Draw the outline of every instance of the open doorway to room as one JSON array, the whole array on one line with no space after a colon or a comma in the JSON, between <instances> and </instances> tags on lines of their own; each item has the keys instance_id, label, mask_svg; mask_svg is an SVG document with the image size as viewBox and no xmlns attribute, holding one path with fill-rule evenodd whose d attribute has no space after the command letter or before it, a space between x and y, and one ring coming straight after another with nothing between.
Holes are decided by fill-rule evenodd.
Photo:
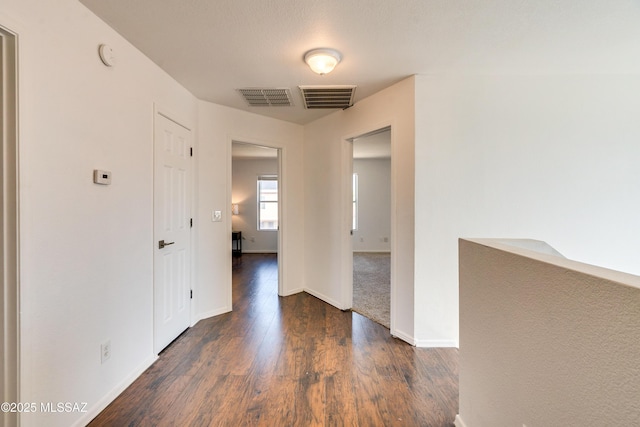
<instances>
[{"instance_id":1,"label":"open doorway to room","mask_svg":"<svg viewBox=\"0 0 640 427\"><path fill-rule=\"evenodd\" d=\"M281 219L280 168L280 153L279 149L238 141L232 141L232 186L231 190L232 230L232 274L235 288L237 277L242 277L242 265L251 265L260 275L254 279L262 282L261 289L280 294L281 279L279 258ZM265 286L265 281L274 284ZM236 299L234 290L234 305Z\"/></svg>"},{"instance_id":2,"label":"open doorway to room","mask_svg":"<svg viewBox=\"0 0 640 427\"><path fill-rule=\"evenodd\" d=\"M352 235L353 261L353 296L352 309L390 329L391 303L391 147L391 128L387 127L352 139L353 145L353 171L352 210L353 214Z\"/></svg>"}]
</instances>

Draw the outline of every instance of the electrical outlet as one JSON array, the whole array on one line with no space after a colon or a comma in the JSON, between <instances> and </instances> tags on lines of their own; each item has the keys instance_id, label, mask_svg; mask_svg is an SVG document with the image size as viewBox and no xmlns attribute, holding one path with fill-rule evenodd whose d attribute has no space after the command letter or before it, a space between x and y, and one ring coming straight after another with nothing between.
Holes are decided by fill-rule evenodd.
<instances>
[{"instance_id":1,"label":"electrical outlet","mask_svg":"<svg viewBox=\"0 0 640 427\"><path fill-rule=\"evenodd\" d=\"M107 185L111 184L111 173L110 171L98 170L94 170L93 179L95 184Z\"/></svg>"},{"instance_id":2,"label":"electrical outlet","mask_svg":"<svg viewBox=\"0 0 640 427\"><path fill-rule=\"evenodd\" d=\"M101 345L101 363L103 364L110 358L111 354L111 346L110 339L102 344Z\"/></svg>"}]
</instances>

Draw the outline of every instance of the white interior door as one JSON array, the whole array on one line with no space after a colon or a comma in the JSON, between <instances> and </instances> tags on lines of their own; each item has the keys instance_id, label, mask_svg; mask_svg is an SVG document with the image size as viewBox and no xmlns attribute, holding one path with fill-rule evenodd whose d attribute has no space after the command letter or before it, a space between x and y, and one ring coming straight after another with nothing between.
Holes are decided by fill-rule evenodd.
<instances>
[{"instance_id":1,"label":"white interior door","mask_svg":"<svg viewBox=\"0 0 640 427\"><path fill-rule=\"evenodd\" d=\"M189 130L159 113L155 117L154 150L155 154L154 171L154 349L157 354L189 327L190 321L190 192L191 134Z\"/></svg>"}]
</instances>

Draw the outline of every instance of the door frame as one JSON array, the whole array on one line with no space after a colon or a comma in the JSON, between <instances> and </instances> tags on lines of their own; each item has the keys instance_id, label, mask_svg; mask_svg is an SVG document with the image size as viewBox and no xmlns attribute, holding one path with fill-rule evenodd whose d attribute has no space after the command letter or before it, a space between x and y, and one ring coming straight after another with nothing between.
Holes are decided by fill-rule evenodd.
<instances>
[{"instance_id":1,"label":"door frame","mask_svg":"<svg viewBox=\"0 0 640 427\"><path fill-rule=\"evenodd\" d=\"M390 132L391 156L391 183L390 246L391 253L390 258L390 332L391 336L397 336L395 327L397 310L396 304L397 300L396 296L397 252L397 222L396 208L397 204L395 184L397 171L395 149L396 145L395 138L395 125L391 122L384 122L360 131L352 133L342 138L341 151L341 198L343 207L342 226L342 234L343 238L341 243L342 253L342 266L341 270L342 278L342 309L352 309L353 295L353 242L351 234L352 218L352 185L353 163L353 139L373 134L388 128Z\"/></svg>"},{"instance_id":2,"label":"door frame","mask_svg":"<svg viewBox=\"0 0 640 427\"><path fill-rule=\"evenodd\" d=\"M153 106L152 131L153 139L152 137L153 190L152 188L153 199L155 199L155 188L156 183L155 176L156 141L155 128L158 115L163 117L188 130L191 135L190 146L192 153L190 160L189 183L190 188L189 215L193 223L195 209L196 189L195 167L194 160L196 156L194 126L173 110L169 109L155 102ZM194 234L192 225L190 229L190 240L189 244L190 256L188 265L189 271L189 280L188 285L191 292L191 297L189 300L189 328L195 324L194 317L194 306L197 296L197 292L194 292L194 277L196 252ZM152 316L153 332L152 330L153 342L153 353L157 354L155 350L156 346L156 320L155 289L156 281L154 269L153 278L152 307L153 306ZM155 247L156 243L155 228L155 200L153 202L152 222L153 226L152 233L152 258L154 264L155 262Z\"/></svg>"},{"instance_id":3,"label":"door frame","mask_svg":"<svg viewBox=\"0 0 640 427\"><path fill-rule=\"evenodd\" d=\"M277 239L278 243L277 250L278 274L278 296L286 296L285 289L285 277L287 269L285 269L286 255L284 241L284 237L286 233L286 211L284 208L286 201L286 173L284 169L284 158L286 154L285 148L273 143L245 137L230 137L228 143L228 175L227 198L227 206L231 207L232 202L232 183L233 185L232 170L233 159L232 152L232 147L234 142L257 146L277 150L278 186L278 222ZM230 249L227 260L229 298L228 303L228 307L232 310L232 253ZM227 227L228 241L231 242L232 226L232 220L228 220Z\"/></svg>"},{"instance_id":4,"label":"door frame","mask_svg":"<svg viewBox=\"0 0 640 427\"><path fill-rule=\"evenodd\" d=\"M2 305L0 350L3 356L0 376L1 384L0 395L1 402L18 402L20 391L20 298L20 269L19 244L20 240L19 225L19 104L18 34L0 24L0 66L2 71L0 85L0 101L3 107L0 119L0 138L2 142L2 149L0 153L0 171L2 178L0 205L0 231L2 243L0 250L2 262L2 281L0 297L0 305ZM18 424L19 414L3 413L0 417L4 425Z\"/></svg>"}]
</instances>

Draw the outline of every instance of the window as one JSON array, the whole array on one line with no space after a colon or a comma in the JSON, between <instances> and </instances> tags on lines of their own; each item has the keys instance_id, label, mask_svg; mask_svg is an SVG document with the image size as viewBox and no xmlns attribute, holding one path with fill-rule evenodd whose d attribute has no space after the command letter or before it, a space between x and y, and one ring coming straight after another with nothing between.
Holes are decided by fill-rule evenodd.
<instances>
[{"instance_id":1,"label":"window","mask_svg":"<svg viewBox=\"0 0 640 427\"><path fill-rule=\"evenodd\" d=\"M278 180L277 176L259 176L257 184L258 188L258 230L278 230Z\"/></svg>"},{"instance_id":2,"label":"window","mask_svg":"<svg viewBox=\"0 0 640 427\"><path fill-rule=\"evenodd\" d=\"M358 228L358 174L354 172L352 182L352 230L357 230Z\"/></svg>"}]
</instances>

